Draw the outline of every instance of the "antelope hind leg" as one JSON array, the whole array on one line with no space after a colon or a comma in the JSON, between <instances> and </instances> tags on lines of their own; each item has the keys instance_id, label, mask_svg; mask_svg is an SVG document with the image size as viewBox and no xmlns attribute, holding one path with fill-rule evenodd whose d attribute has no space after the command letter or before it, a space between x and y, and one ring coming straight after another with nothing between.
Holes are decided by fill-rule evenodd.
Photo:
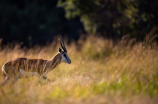
<instances>
[{"instance_id":1,"label":"antelope hind leg","mask_svg":"<svg viewBox=\"0 0 158 104\"><path fill-rule=\"evenodd\" d=\"M7 76L5 80L3 80L5 81L1 83L1 86L3 86L7 84L10 79L8 76Z\"/></svg>"},{"instance_id":2,"label":"antelope hind leg","mask_svg":"<svg viewBox=\"0 0 158 104\"><path fill-rule=\"evenodd\" d=\"M10 85L11 85L11 86L15 84L19 78L20 74L19 72L15 78L13 78L13 79Z\"/></svg>"}]
</instances>

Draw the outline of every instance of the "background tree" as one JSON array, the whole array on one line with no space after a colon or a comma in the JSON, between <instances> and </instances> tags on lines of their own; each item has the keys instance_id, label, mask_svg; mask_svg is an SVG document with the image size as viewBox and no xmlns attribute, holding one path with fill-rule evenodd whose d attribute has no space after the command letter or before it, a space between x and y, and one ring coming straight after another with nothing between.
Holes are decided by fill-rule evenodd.
<instances>
[{"instance_id":1,"label":"background tree","mask_svg":"<svg viewBox=\"0 0 158 104\"><path fill-rule=\"evenodd\" d=\"M103 36L108 38L114 40L120 39L122 36L126 35L130 38L137 38L137 40L141 41L145 39L147 32L148 34L150 30L153 26L157 25L157 19L158 15L156 11L157 9L158 11L158 2L153 0L145 0L147 1L139 0L141 1L133 0L120 0L114 1L116 0L90 0L86 1L82 0L68 0L62 1L60 0L58 3L63 6L66 12L66 16L69 20L69 18L73 18L76 16L80 16L85 28L88 32L95 33L99 32Z\"/></svg>"},{"instance_id":2,"label":"background tree","mask_svg":"<svg viewBox=\"0 0 158 104\"><path fill-rule=\"evenodd\" d=\"M152 39L153 35L157 34L158 26L158 19L157 21L158 16L157 12L158 8L158 1L152 0L119 0L64 0L22 0L24 1L18 0L0 0L0 38L3 38L2 44L6 44L6 43L15 41L19 42L23 42L23 45L30 46L37 44L44 44L47 42L51 42L54 36L58 35L65 36L70 40L74 39L76 40L80 38L80 34L87 32L87 33L91 33L95 35L96 33L103 37L113 40L115 42L125 36L129 38L136 38L138 42L146 39L146 34L148 34L148 39Z\"/></svg>"}]
</instances>

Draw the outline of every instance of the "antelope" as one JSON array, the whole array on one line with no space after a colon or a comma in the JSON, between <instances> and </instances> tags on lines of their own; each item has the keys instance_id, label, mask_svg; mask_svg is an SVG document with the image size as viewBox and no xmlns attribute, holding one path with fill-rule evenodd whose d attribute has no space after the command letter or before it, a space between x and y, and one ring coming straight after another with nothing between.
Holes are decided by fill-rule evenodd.
<instances>
[{"instance_id":1,"label":"antelope","mask_svg":"<svg viewBox=\"0 0 158 104\"><path fill-rule=\"evenodd\" d=\"M63 40L61 39L59 39L62 48L61 50L60 46L58 51L53 58L49 60L37 59L20 58L17 58L6 62L2 67L2 71L6 77L6 78L2 84L0 85L2 86L6 85L9 82L11 82L11 85L15 84L16 81L20 78L27 78L32 76L36 76L45 80L51 81L46 77L47 74L55 68L62 62L66 63L71 64L71 60L68 55L67 53L67 49L66 48Z\"/></svg>"}]
</instances>

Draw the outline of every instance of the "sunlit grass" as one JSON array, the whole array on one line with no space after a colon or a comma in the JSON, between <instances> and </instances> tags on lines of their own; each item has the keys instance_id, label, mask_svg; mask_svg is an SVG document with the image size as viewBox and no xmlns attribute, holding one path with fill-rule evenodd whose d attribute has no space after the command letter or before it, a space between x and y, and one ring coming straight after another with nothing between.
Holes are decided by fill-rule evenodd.
<instances>
[{"instance_id":1,"label":"sunlit grass","mask_svg":"<svg viewBox=\"0 0 158 104\"><path fill-rule=\"evenodd\" d=\"M39 83L37 77L19 79L16 84L13 88L8 87L8 86L1 88L0 95L0 104L18 103L27 104L33 104L37 103L41 104L46 103L46 104L63 103L72 103L70 104L79 103L89 103L96 104L100 103L117 104L126 104L124 103L131 104L154 104L158 103L158 63L157 65L158 59L157 47L152 48L143 46L142 43L136 44L132 47L127 46L123 46L121 42L115 46L111 45L109 41L94 37L89 37L89 40L80 40L78 44L73 43L67 46L68 54L72 61L72 64L68 64L62 63L50 73L48 74L48 78L54 81L50 82L45 82ZM43 47L37 46L33 48L29 49L20 49L17 44L17 47L11 48L8 46L0 51L0 56L1 57L0 64L1 67L6 61L19 57L36 58L51 59L56 52L57 52L60 45L54 42L50 45ZM0 82L4 81L4 78L1 73Z\"/></svg>"}]
</instances>

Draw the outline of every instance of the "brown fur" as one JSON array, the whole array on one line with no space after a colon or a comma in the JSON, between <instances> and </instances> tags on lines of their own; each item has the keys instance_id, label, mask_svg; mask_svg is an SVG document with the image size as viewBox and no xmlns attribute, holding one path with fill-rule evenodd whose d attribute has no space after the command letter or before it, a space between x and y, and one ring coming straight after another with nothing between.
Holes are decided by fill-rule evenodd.
<instances>
[{"instance_id":1,"label":"brown fur","mask_svg":"<svg viewBox=\"0 0 158 104\"><path fill-rule=\"evenodd\" d=\"M35 59L22 58L18 58L13 60L11 60L6 63L5 62L4 68L5 72L10 76L16 76L16 75L19 71L21 69L27 72L39 72L37 73L41 75L45 72L47 72L53 70L56 66L60 64L61 60L61 56L60 53L57 53L51 60Z\"/></svg>"}]
</instances>

